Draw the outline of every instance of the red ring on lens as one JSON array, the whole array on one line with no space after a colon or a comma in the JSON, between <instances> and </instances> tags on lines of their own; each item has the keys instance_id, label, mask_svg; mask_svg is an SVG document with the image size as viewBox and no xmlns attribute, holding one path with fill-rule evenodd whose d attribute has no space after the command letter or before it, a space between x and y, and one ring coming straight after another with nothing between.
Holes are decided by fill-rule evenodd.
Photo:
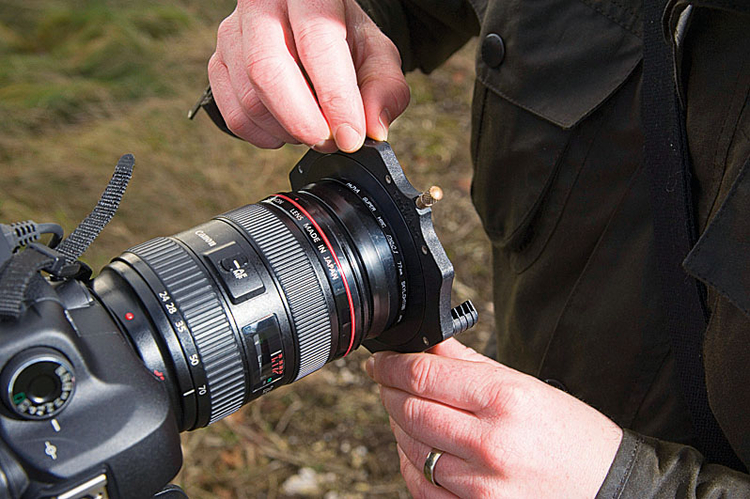
<instances>
[{"instance_id":1,"label":"red ring on lens","mask_svg":"<svg viewBox=\"0 0 750 499\"><path fill-rule=\"evenodd\" d=\"M353 300L347 279L340 262L329 240L321 228L309 212L302 207L299 203L282 194L276 194L276 196L290 203L308 218L320 235L333 258L343 282L349 307L351 326L350 342L347 350L344 355L345 356L349 354L353 346L355 337L356 326Z\"/></svg>"}]
</instances>

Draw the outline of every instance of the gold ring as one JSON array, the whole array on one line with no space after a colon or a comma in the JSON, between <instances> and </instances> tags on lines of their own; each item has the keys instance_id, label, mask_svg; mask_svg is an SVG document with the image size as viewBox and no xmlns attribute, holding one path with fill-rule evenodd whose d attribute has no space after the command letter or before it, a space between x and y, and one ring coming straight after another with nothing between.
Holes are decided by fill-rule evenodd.
<instances>
[{"instance_id":1,"label":"gold ring","mask_svg":"<svg viewBox=\"0 0 750 499\"><path fill-rule=\"evenodd\" d=\"M438 487L442 486L436 482L434 475L434 470L438 460L443 454L443 452L433 447L426 459L423 470L425 476L429 482Z\"/></svg>"}]
</instances>

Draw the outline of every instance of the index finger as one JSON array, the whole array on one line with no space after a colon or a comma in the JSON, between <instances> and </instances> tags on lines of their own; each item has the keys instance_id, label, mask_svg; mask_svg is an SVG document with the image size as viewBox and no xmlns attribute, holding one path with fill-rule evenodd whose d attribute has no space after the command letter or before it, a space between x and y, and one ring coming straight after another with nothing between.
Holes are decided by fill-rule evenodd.
<instances>
[{"instance_id":1,"label":"index finger","mask_svg":"<svg viewBox=\"0 0 750 499\"><path fill-rule=\"evenodd\" d=\"M364 142L365 132L365 117L364 108L357 80L357 76L347 36L356 37L357 33L347 33L346 14L343 0L290 0L289 5L289 18L294 35L294 40L298 55L313 86L319 105L326 119L338 147L343 151L352 152L360 148Z\"/></svg>"},{"instance_id":2,"label":"index finger","mask_svg":"<svg viewBox=\"0 0 750 499\"><path fill-rule=\"evenodd\" d=\"M427 353L409 354L399 354L391 352L379 352L373 355L370 367L370 375L376 382L387 387L395 388L414 395L475 413L494 405L502 394L497 383L499 375L505 381L511 382L505 372L510 370L499 364L493 365L485 363L452 358Z\"/></svg>"},{"instance_id":3,"label":"index finger","mask_svg":"<svg viewBox=\"0 0 750 499\"><path fill-rule=\"evenodd\" d=\"M291 29L287 18L288 14L282 2L265 2L258 4L246 4L241 20L244 62L251 83L261 101L287 132L300 142L312 146L319 144L330 138L330 129L318 106L316 100L295 59L293 44L287 37Z\"/></svg>"}]
</instances>

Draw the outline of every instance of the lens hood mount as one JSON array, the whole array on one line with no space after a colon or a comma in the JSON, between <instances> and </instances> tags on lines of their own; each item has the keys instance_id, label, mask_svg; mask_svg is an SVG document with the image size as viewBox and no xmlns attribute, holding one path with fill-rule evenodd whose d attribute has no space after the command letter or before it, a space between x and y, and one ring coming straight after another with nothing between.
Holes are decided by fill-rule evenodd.
<instances>
[{"instance_id":1,"label":"lens hood mount","mask_svg":"<svg viewBox=\"0 0 750 499\"><path fill-rule=\"evenodd\" d=\"M368 139L360 150L354 153L342 153L323 154L311 150L297 163L290 173L290 180L293 191L304 191L318 182L331 180L338 181L356 191L360 189L368 195L363 199L374 216L383 217L395 236L398 251L402 253L406 276L400 302L401 309L398 320L375 338L366 339L362 344L372 352L384 350L403 352L422 351L474 325L477 320L477 312L469 300L455 308L451 308L451 293L454 270L435 232L429 207L420 208L416 201L420 194L408 180L389 144Z\"/></svg>"}]
</instances>

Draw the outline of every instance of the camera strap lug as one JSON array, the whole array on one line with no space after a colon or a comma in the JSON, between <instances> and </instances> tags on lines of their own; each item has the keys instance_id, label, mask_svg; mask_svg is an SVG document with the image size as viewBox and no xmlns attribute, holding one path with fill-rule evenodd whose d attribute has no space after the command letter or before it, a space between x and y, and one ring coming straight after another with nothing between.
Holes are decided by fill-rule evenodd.
<instances>
[{"instance_id":1,"label":"camera strap lug","mask_svg":"<svg viewBox=\"0 0 750 499\"><path fill-rule=\"evenodd\" d=\"M39 271L45 270L55 279L62 280L72 278L86 281L91 275L91 269L78 259L95 239L115 214L132 175L135 160L131 154L126 154L119 159L112 177L94 209L76 228L67 238L54 249L37 243L26 244L26 250L15 254L7 260L0 270L0 319L18 319L24 309L24 300L34 297L28 295L32 289L31 285Z\"/></svg>"},{"instance_id":2,"label":"camera strap lug","mask_svg":"<svg viewBox=\"0 0 750 499\"><path fill-rule=\"evenodd\" d=\"M11 319L18 319L24 309L24 300L35 297L33 282L39 271L45 271L60 279L71 278L88 278L92 270L86 265L78 261L68 264L65 256L54 249L38 243L31 243L21 252L14 255L0 271L0 318Z\"/></svg>"},{"instance_id":3,"label":"camera strap lug","mask_svg":"<svg viewBox=\"0 0 750 499\"><path fill-rule=\"evenodd\" d=\"M189 110L187 116L192 121L199 111L203 109L215 125L223 132L231 136L239 139L240 138L229 129L213 97L211 86L209 85L204 91L193 107Z\"/></svg>"}]
</instances>

